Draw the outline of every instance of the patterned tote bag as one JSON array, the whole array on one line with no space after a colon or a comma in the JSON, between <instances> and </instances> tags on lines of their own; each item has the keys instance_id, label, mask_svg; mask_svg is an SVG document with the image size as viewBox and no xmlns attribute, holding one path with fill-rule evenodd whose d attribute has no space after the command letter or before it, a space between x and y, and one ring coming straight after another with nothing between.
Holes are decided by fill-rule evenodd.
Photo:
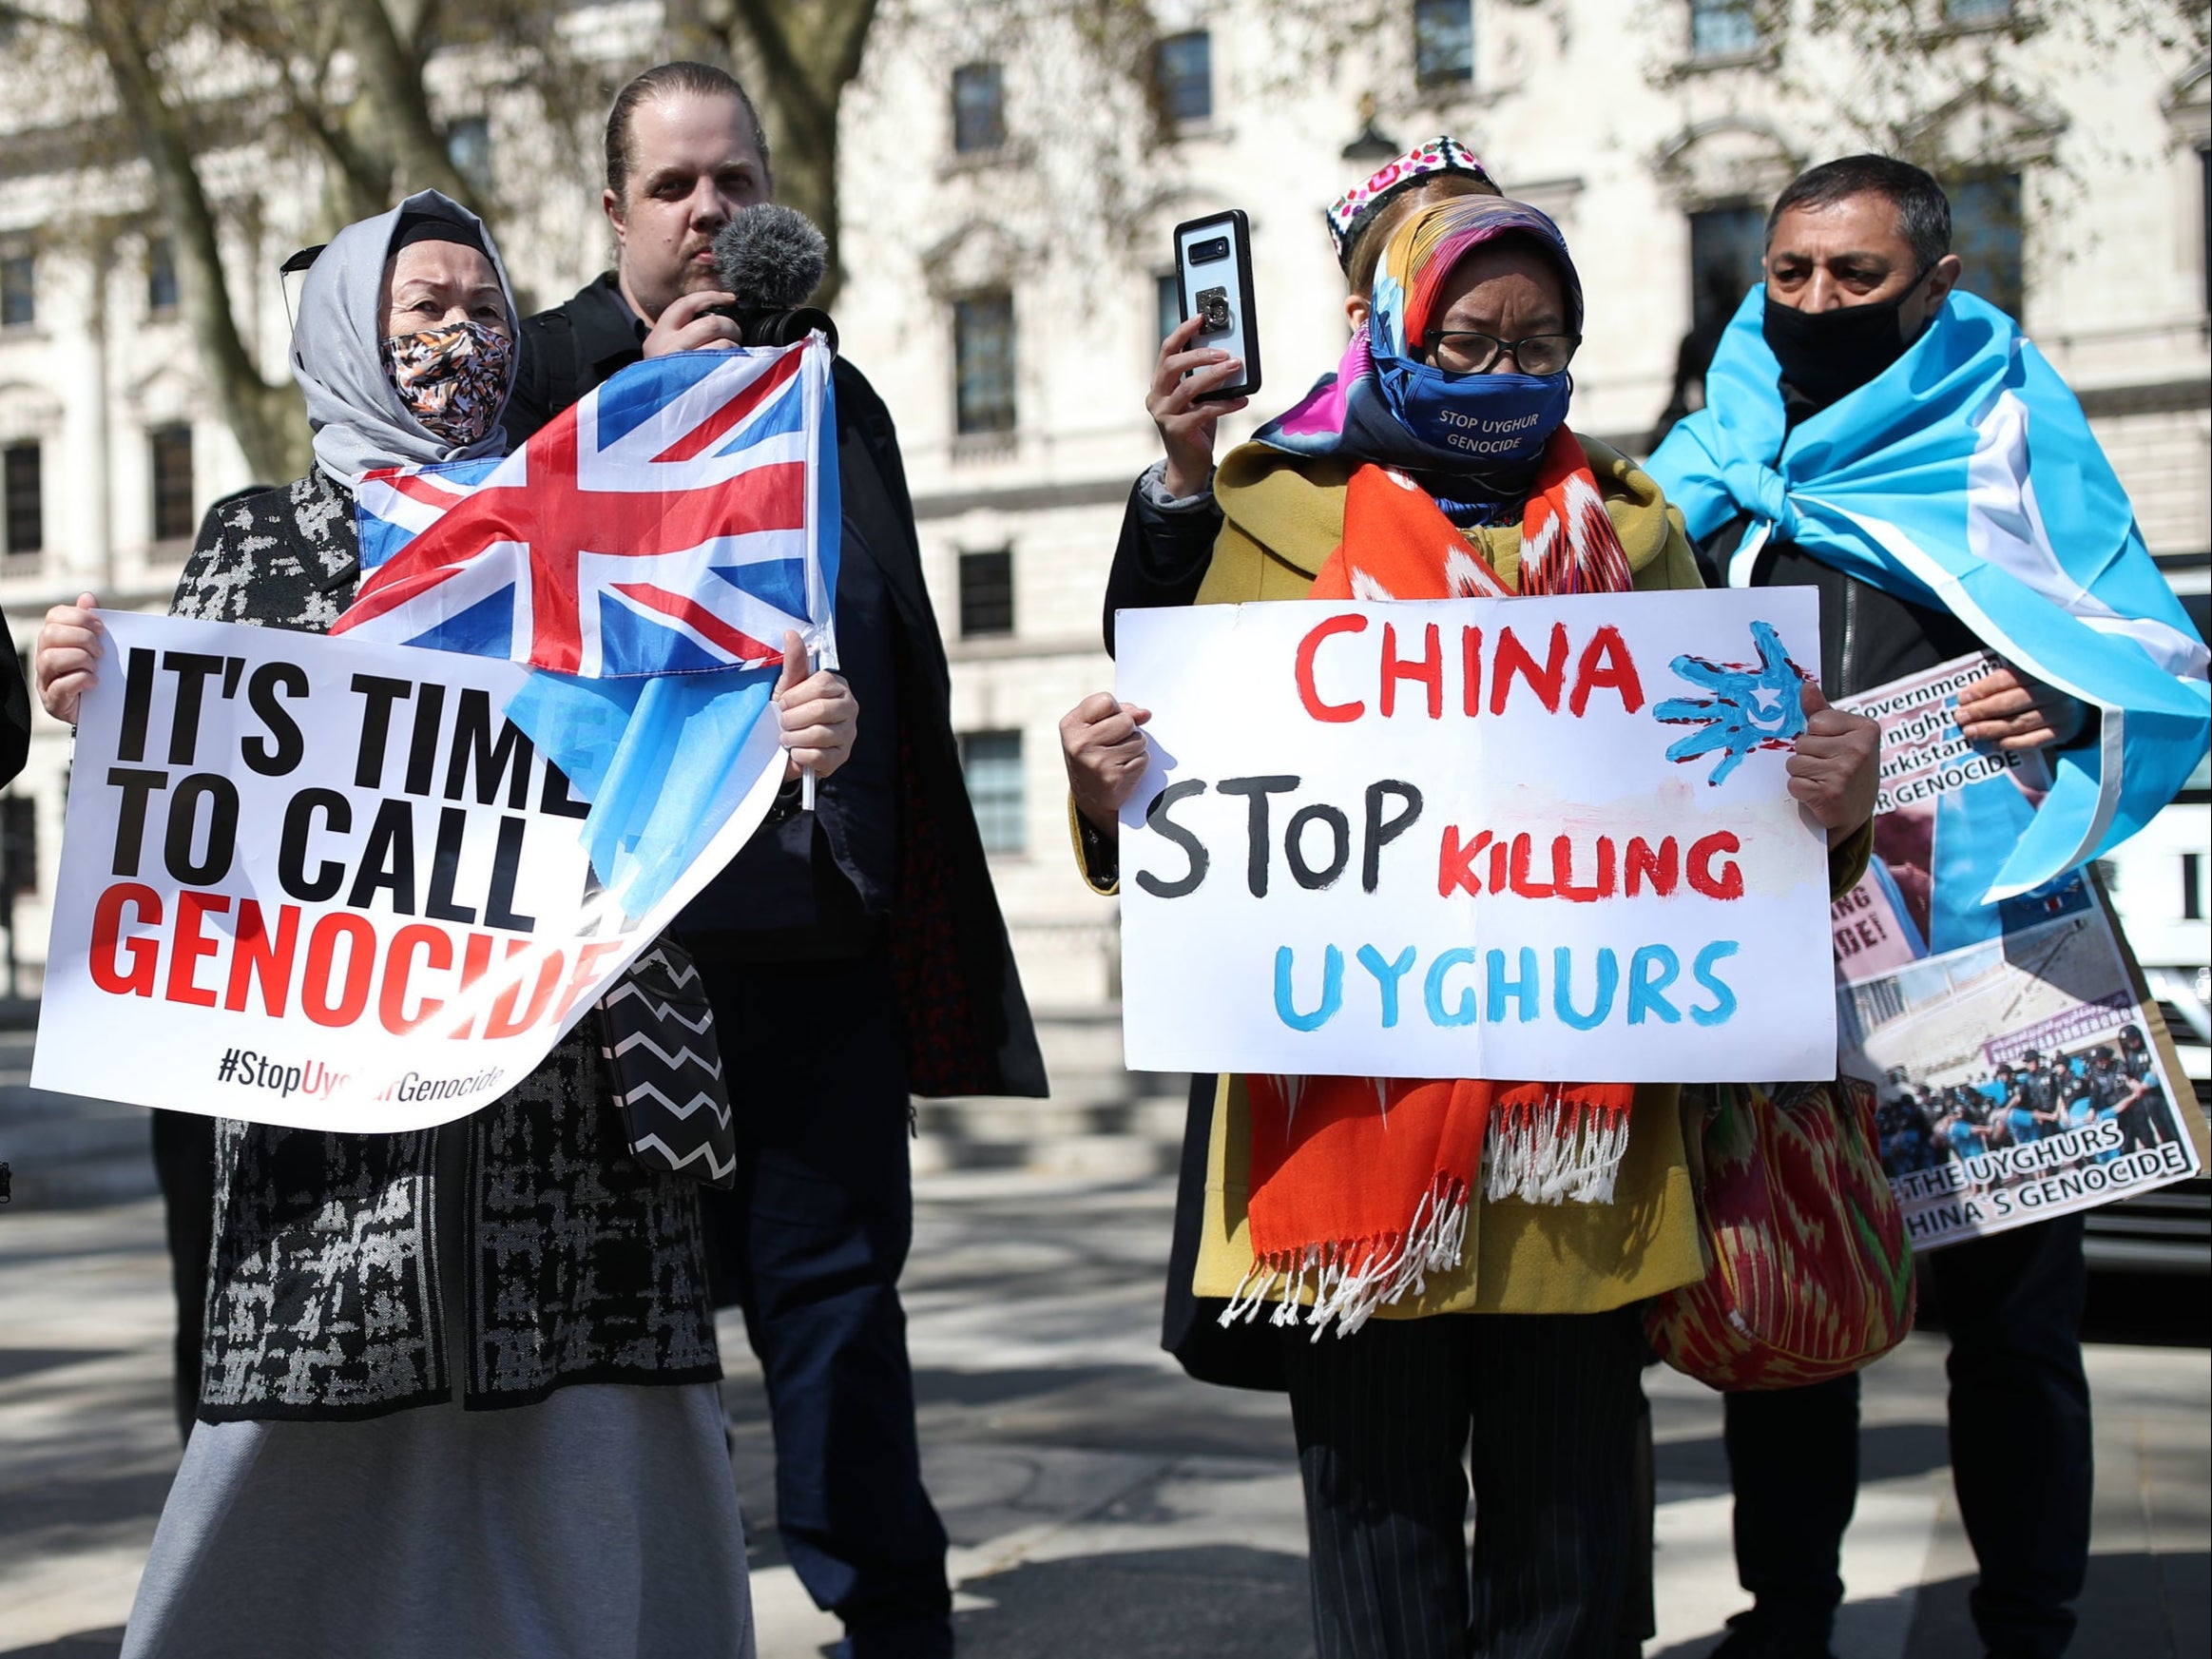
<instances>
[{"instance_id":1,"label":"patterned tote bag","mask_svg":"<svg viewBox=\"0 0 2212 1659\"><path fill-rule=\"evenodd\" d=\"M1915 1304L1911 1251L1901 1214L1879 1161L1874 1090L1856 1079L1779 1086L1713 1085L1684 1090L1685 1102L1706 1109L1691 1148L1707 1268L1703 1279L1655 1299L1646 1312L1646 1335L1656 1354L1676 1368L1722 1391L1783 1388L1818 1382L1862 1368L1891 1351L1911 1329Z\"/></svg>"}]
</instances>

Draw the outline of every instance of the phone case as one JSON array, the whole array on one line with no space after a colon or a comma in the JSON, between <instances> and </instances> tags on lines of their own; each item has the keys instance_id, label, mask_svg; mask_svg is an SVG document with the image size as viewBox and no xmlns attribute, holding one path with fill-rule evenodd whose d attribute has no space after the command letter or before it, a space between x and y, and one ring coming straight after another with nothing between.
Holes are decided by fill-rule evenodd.
<instances>
[{"instance_id":1,"label":"phone case","mask_svg":"<svg viewBox=\"0 0 2212 1659\"><path fill-rule=\"evenodd\" d=\"M1261 373L1248 221L1243 210L1232 209L1180 223L1175 230L1176 265L1183 318L1205 312L1212 319L1193 343L1226 350L1242 360L1245 372L1241 383L1212 391L1203 400L1226 400L1252 395L1260 388Z\"/></svg>"}]
</instances>

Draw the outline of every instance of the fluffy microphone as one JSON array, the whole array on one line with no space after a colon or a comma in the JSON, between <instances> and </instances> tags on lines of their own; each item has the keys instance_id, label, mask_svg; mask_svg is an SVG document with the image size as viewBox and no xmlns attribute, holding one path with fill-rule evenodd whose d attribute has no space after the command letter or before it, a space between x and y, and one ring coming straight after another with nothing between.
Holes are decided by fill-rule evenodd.
<instances>
[{"instance_id":1,"label":"fluffy microphone","mask_svg":"<svg viewBox=\"0 0 2212 1659\"><path fill-rule=\"evenodd\" d=\"M825 313L803 305L825 276L828 247L822 232L800 212L783 205L763 203L740 211L715 237L713 251L721 286L737 298L731 313L741 324L747 345L785 345L802 338L812 329L822 329L835 346L836 328Z\"/></svg>"}]
</instances>

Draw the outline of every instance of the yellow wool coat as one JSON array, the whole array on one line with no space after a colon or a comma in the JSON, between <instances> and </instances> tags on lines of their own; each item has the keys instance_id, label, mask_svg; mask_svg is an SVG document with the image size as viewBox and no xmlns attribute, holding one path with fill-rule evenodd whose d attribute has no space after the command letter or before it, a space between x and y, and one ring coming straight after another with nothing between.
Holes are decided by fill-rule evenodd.
<instances>
[{"instance_id":1,"label":"yellow wool coat","mask_svg":"<svg viewBox=\"0 0 2212 1659\"><path fill-rule=\"evenodd\" d=\"M1696 1281L1703 1270L1680 1088L1672 1084L1637 1087L1628 1139L1611 1203L1544 1205L1487 1198L1477 1188L1460 1266L1429 1278L1424 1291L1379 1310L1379 1318L1414 1318L1447 1312L1595 1314ZM1337 458L1315 460L1247 443L1222 460L1214 485L1224 521L1198 604L1304 599L1320 567L1342 539L1345 489L1356 463ZM1248 1222L1250 1112L1241 1077L1223 1076L1218 1085L1208 1162L1206 1200L1194 1292L1203 1299L1231 1297L1253 1265ZM1580 437L1640 592L1702 587L1702 583L1680 520L1647 474L1607 445ZM1521 538L1517 525L1471 530L1470 538L1507 583L1517 574ZM1870 825L1831 851L1831 887L1840 894L1863 874L1872 840ZM1112 878L1095 870L1079 834L1078 854L1094 889L1113 892Z\"/></svg>"}]
</instances>

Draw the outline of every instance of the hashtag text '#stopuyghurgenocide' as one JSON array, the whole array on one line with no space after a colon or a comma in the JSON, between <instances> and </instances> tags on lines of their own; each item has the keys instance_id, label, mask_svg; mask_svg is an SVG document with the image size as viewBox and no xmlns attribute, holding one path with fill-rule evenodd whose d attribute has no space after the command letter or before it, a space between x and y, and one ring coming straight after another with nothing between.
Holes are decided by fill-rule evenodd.
<instances>
[{"instance_id":1,"label":"hashtag text '#stopuyghurgenocide'","mask_svg":"<svg viewBox=\"0 0 2212 1659\"><path fill-rule=\"evenodd\" d=\"M354 1074L335 1071L319 1059L285 1061L249 1050L229 1047L218 1060L217 1081L247 1090L265 1090L285 1099L295 1094L326 1099L344 1094L354 1085ZM428 1101L452 1097L498 1083L503 1075L503 1068L493 1068L463 1076L427 1076L411 1071L382 1092L378 1097L410 1101Z\"/></svg>"}]
</instances>

